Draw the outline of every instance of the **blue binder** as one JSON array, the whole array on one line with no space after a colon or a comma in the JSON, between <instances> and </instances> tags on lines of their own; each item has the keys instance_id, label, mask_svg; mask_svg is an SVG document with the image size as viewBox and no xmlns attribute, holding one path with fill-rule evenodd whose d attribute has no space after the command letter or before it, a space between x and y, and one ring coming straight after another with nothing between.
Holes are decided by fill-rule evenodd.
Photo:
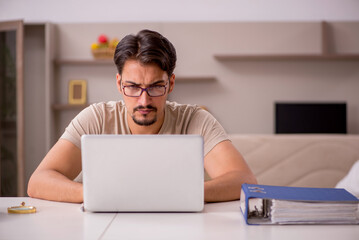
<instances>
[{"instance_id":1,"label":"blue binder","mask_svg":"<svg viewBox=\"0 0 359 240\"><path fill-rule=\"evenodd\" d=\"M353 215L347 218L347 219L340 215L340 211L337 211L339 216L338 220L332 219L317 219L314 221L310 219L305 219L306 216L310 216L312 214L305 215L305 211L300 211L302 204L300 203L310 204L310 207L314 209L321 204L331 204L327 211L337 210L334 208L341 206L347 207L347 211L353 212L349 209L358 209L359 204L359 200L354 196L344 189L326 188L316 188L294 187L274 186L250 184L242 184L241 200L240 203L242 212L247 224L330 224L355 224L359 223L358 216ZM273 200L284 200L289 202L293 205L298 207L293 207L293 211L289 208L280 211L286 211L286 217L288 214L290 219L296 219L296 215L301 216L301 219L296 221L291 221L291 220L280 222L273 221L273 218L276 217L275 205ZM320 214L326 214L325 210L321 210Z\"/></svg>"}]
</instances>

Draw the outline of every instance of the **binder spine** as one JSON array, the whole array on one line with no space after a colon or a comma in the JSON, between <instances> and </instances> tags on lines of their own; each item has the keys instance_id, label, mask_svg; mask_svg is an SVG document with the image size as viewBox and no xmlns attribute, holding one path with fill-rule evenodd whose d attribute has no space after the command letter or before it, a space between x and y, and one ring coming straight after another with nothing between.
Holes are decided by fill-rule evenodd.
<instances>
[{"instance_id":1,"label":"binder spine","mask_svg":"<svg viewBox=\"0 0 359 240\"><path fill-rule=\"evenodd\" d=\"M246 222L248 225L252 225L269 224L271 221L270 211L271 205L271 199L266 199L265 196L267 191L264 186L260 185L247 184L243 184L242 189L243 197L241 194L241 201L243 201L241 205L242 212Z\"/></svg>"},{"instance_id":2,"label":"binder spine","mask_svg":"<svg viewBox=\"0 0 359 240\"><path fill-rule=\"evenodd\" d=\"M247 224L251 224L248 222L249 210L249 200L248 187L246 183L242 184L241 199L241 210L245 220Z\"/></svg>"}]
</instances>

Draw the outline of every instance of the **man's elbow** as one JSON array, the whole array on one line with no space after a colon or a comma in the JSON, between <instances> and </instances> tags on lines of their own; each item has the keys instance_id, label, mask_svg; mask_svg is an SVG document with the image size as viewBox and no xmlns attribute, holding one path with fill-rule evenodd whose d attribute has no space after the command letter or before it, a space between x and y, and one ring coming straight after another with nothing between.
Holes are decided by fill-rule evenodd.
<instances>
[{"instance_id":1,"label":"man's elbow","mask_svg":"<svg viewBox=\"0 0 359 240\"><path fill-rule=\"evenodd\" d=\"M30 178L28 182L27 193L29 197L36 198L38 197L38 191L39 187L36 180L36 173L33 173L33 174Z\"/></svg>"},{"instance_id":2,"label":"man's elbow","mask_svg":"<svg viewBox=\"0 0 359 240\"><path fill-rule=\"evenodd\" d=\"M243 183L252 184L258 184L257 180L254 174L250 172L251 173L246 174L246 175L243 180Z\"/></svg>"},{"instance_id":3,"label":"man's elbow","mask_svg":"<svg viewBox=\"0 0 359 240\"><path fill-rule=\"evenodd\" d=\"M27 192L28 196L30 197L34 197L35 195L35 188L34 186L32 177L31 177L28 183Z\"/></svg>"}]
</instances>

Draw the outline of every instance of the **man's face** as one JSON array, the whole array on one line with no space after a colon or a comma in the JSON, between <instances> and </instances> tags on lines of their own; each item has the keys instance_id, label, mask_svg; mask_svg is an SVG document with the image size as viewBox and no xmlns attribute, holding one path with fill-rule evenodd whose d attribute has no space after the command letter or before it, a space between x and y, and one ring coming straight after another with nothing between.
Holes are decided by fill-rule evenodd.
<instances>
[{"instance_id":1,"label":"man's face","mask_svg":"<svg viewBox=\"0 0 359 240\"><path fill-rule=\"evenodd\" d=\"M141 65L137 60L130 60L126 61L121 75L117 74L117 85L118 89L123 96L127 110L129 119L139 126L152 126L153 124L162 125L164 118L164 114L165 104L168 94L172 91L174 83L174 75L169 78L166 72L162 70L155 64L151 64ZM131 91L137 87L146 88L151 87L163 89L164 85L166 90L163 96L152 97L144 90L141 95L136 97L127 96ZM126 88L124 93L124 87Z\"/></svg>"}]
</instances>

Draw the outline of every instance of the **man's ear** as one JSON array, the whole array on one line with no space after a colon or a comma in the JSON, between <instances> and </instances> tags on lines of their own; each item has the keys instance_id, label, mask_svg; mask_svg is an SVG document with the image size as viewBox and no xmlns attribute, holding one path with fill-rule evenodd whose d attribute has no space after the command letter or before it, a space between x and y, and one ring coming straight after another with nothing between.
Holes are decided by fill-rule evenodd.
<instances>
[{"instance_id":1,"label":"man's ear","mask_svg":"<svg viewBox=\"0 0 359 240\"><path fill-rule=\"evenodd\" d=\"M117 73L116 76L116 84L119 92L122 93L121 82L121 75Z\"/></svg>"},{"instance_id":2,"label":"man's ear","mask_svg":"<svg viewBox=\"0 0 359 240\"><path fill-rule=\"evenodd\" d=\"M173 91L175 83L175 74L172 74L169 80L169 89L168 93L171 93Z\"/></svg>"}]
</instances>

